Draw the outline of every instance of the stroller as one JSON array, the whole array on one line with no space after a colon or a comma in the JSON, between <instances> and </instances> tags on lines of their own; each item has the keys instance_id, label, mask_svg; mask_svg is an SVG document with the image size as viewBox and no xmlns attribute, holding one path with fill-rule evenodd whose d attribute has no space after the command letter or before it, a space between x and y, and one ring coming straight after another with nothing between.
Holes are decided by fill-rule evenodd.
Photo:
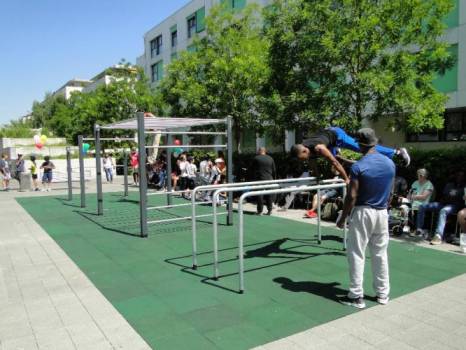
<instances>
[{"instance_id":1,"label":"stroller","mask_svg":"<svg viewBox=\"0 0 466 350\"><path fill-rule=\"evenodd\" d=\"M410 219L411 203L407 199L400 196L394 196L392 200L391 205L389 211L389 227L390 233L394 236L399 236L405 233L406 234L410 232Z\"/></svg>"}]
</instances>

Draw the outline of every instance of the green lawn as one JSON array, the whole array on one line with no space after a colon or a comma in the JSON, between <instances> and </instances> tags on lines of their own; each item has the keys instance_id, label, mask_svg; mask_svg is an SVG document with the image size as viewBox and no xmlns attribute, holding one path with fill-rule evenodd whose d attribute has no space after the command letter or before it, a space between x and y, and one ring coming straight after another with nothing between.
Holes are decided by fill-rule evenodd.
<instances>
[{"instance_id":1,"label":"green lawn","mask_svg":"<svg viewBox=\"0 0 466 350\"><path fill-rule=\"evenodd\" d=\"M338 303L336 299L346 293L348 275L346 258L341 249L340 230L323 228L324 242L318 246L315 236L316 226L273 217L259 217L247 215L245 219L246 267L245 282L246 292L242 295L235 293L238 287L237 238L237 226L226 226L222 216L219 234L222 279L212 281L212 229L209 218L199 225L199 270L191 271L191 221L150 226L149 239L138 238L138 202L135 194L127 201L117 193L105 194L104 216L95 216L95 195L87 195L89 207L84 209L79 208L78 198L71 202L57 196L20 198L19 202L61 247L144 339L155 349L245 349L272 341L349 314L356 311ZM390 257L391 297L395 298L466 272L465 258L461 256L418 247L405 243L390 242ZM150 212L150 218L166 218L189 215L190 207ZM365 284L369 306L374 306L369 264ZM162 198L149 197L151 204L163 204ZM211 208L202 206L198 213L209 213Z\"/></svg>"}]
</instances>

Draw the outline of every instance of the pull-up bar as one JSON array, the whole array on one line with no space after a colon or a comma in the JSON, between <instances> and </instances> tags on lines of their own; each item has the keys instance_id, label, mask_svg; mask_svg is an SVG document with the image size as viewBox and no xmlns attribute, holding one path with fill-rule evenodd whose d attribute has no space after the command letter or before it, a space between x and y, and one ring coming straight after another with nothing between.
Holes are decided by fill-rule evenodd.
<instances>
[{"instance_id":1,"label":"pull-up bar","mask_svg":"<svg viewBox=\"0 0 466 350\"><path fill-rule=\"evenodd\" d=\"M122 138L114 137L116 138L100 138L100 141L113 141L117 142L126 141L137 142L134 138L130 138L126 137ZM96 139L94 138L83 138L83 141L96 141Z\"/></svg>"},{"instance_id":2,"label":"pull-up bar","mask_svg":"<svg viewBox=\"0 0 466 350\"><path fill-rule=\"evenodd\" d=\"M174 131L169 131L171 132L163 131L147 131L146 134L166 135L220 135L227 136L227 132L218 132L198 131L178 131L180 132Z\"/></svg>"},{"instance_id":3,"label":"pull-up bar","mask_svg":"<svg viewBox=\"0 0 466 350\"><path fill-rule=\"evenodd\" d=\"M159 148L163 149L182 148L228 148L228 146L224 144L214 145L216 144L212 145L169 145L155 146L157 145L151 146L145 146L145 148Z\"/></svg>"}]
</instances>

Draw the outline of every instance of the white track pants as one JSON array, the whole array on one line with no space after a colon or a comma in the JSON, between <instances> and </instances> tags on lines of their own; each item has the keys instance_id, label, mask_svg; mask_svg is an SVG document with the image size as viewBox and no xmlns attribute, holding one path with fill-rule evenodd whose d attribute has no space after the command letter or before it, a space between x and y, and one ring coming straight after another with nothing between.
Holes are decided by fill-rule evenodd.
<instances>
[{"instance_id":1,"label":"white track pants","mask_svg":"<svg viewBox=\"0 0 466 350\"><path fill-rule=\"evenodd\" d=\"M380 297L388 297L390 288L389 283L389 274L387 250L389 241L388 218L387 210L376 209L366 206L358 206L353 209L350 220L347 241L347 255L349 264L350 284L348 297L353 298L364 297L363 284L363 279L365 259L365 252L368 245L371 253L372 272L374 292Z\"/></svg>"}]
</instances>

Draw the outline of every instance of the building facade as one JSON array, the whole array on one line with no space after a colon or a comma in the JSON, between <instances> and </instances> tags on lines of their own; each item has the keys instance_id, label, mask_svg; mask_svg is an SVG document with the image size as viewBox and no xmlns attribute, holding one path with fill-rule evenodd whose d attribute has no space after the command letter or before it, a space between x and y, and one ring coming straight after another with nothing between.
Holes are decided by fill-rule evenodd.
<instances>
[{"instance_id":1,"label":"building facade","mask_svg":"<svg viewBox=\"0 0 466 350\"><path fill-rule=\"evenodd\" d=\"M193 0L144 34L144 53L136 59L136 64L144 69L145 73L152 85L156 85L158 81L162 79L164 74L164 67L179 55L179 53L186 50L193 50L193 39L196 35L202 37L205 33L205 19L212 7L221 3L225 3L230 7L234 9L241 9L248 3L257 3L262 6L265 6L271 2L270 0Z\"/></svg>"},{"instance_id":2,"label":"building facade","mask_svg":"<svg viewBox=\"0 0 466 350\"><path fill-rule=\"evenodd\" d=\"M52 94L55 96L62 96L67 100L70 98L72 93L75 92L81 92L87 86L93 82L90 80L79 79L75 78L75 79L70 80Z\"/></svg>"},{"instance_id":3,"label":"building facade","mask_svg":"<svg viewBox=\"0 0 466 350\"><path fill-rule=\"evenodd\" d=\"M441 130L428 130L421 133L411 133L401 130L393 130L387 127L387 122L382 120L376 123L371 124L377 132L385 144L392 146L398 146L403 144L411 147L429 149L462 146L466 146L466 0L452 0L454 4L454 8L444 20L447 29L443 39L451 45L449 51L456 59L455 65L443 75L436 78L433 85L440 91L444 93L448 96L448 100L446 104L445 123L445 128Z\"/></svg>"}]
</instances>

